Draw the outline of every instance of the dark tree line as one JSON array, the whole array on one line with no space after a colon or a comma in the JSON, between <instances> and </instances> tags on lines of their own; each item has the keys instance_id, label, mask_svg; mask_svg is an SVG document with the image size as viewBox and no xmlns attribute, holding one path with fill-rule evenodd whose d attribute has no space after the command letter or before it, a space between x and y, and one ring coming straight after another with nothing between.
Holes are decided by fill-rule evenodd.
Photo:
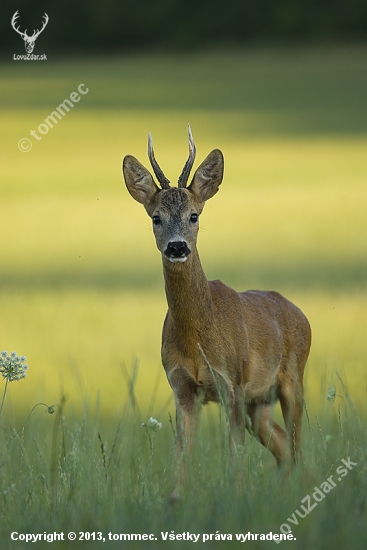
<instances>
[{"instance_id":1,"label":"dark tree line","mask_svg":"<svg viewBox=\"0 0 367 550\"><path fill-rule=\"evenodd\" d=\"M0 46L3 51L19 51L19 39L10 24L12 16L19 9L19 24L22 30L27 29L28 34L41 27L42 16L45 11L49 17L48 27L38 39L43 51L52 51L62 53L143 50L187 50L222 44L228 45L298 41L302 42L337 41L358 41L367 39L367 0L102 0L64 0L56 2L52 0L3 0L0 4L0 19L1 23Z\"/></svg>"}]
</instances>

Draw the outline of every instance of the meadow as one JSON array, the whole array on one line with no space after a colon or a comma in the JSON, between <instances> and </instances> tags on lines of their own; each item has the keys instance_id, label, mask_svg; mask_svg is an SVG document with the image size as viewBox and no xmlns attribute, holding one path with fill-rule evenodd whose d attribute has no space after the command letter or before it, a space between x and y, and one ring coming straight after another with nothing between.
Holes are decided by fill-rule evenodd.
<instances>
[{"instance_id":1,"label":"meadow","mask_svg":"<svg viewBox=\"0 0 367 550\"><path fill-rule=\"evenodd\" d=\"M334 473L343 458L358 464L293 531L295 548L366 547L366 459L367 351L366 328L367 141L366 78L367 47L339 47L332 48L226 51L177 56L152 55L4 64L0 67L1 133L2 152L1 175L0 347L26 356L29 367L26 379L9 384L1 419L1 548L25 548L25 544L10 541L9 532L98 531L120 533L155 533L159 542L133 542L132 547L181 547L188 542L160 540L161 531L208 533L276 532L300 505L301 500ZM160 361L161 329L166 309L161 263L146 212L128 196L121 174L121 159L131 153L147 166L147 131L153 135L157 159L172 182L176 181L187 156L187 122L193 130L199 163L213 147L222 149L225 159L225 178L218 195L207 203L200 221L199 252L208 279L220 279L240 291L251 288L277 289L298 305L310 320L314 338L305 377L307 413L304 422L304 458L307 468L299 467L288 479L277 474L271 455L249 435L243 461L244 491L238 489L227 466L225 421L216 407L208 407L203 416L192 472L185 494L175 507L168 504L174 431L174 406ZM82 82L89 91L39 142L30 135ZM157 434L140 427L151 415L164 424ZM24 137L32 140L32 150L22 153L16 144ZM39 402L55 406L55 415L48 415L44 405L36 408L24 425L30 410ZM108 546L108 542L87 541L88 548ZM326 401L327 388L334 388L338 396ZM222 548L239 543L227 541L215 544ZM73 543L53 543L53 547L73 547ZM251 542L261 549L271 542Z\"/></svg>"}]
</instances>

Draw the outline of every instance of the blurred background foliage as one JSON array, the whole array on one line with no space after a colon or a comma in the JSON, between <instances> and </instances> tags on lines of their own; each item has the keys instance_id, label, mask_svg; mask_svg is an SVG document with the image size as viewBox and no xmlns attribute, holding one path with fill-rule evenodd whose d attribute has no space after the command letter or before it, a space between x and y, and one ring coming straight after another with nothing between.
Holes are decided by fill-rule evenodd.
<instances>
[{"instance_id":1,"label":"blurred background foliage","mask_svg":"<svg viewBox=\"0 0 367 550\"><path fill-rule=\"evenodd\" d=\"M199 249L207 278L220 278L237 289L264 288L280 290L306 312L313 329L313 347L306 375L307 398L313 411L323 410L327 387L339 384L334 371L340 372L356 401L365 407L367 272L366 245L367 223L366 179L367 175L367 90L366 3L357 1L310 1L208 2L155 1L55 2L2 1L0 44L4 61L0 66L1 153L0 348L26 355L30 368L26 380L10 386L7 408L23 415L39 398L53 404L65 393L76 410L99 393L102 413L108 416L119 411L127 395L126 369L131 373L137 357L141 361L136 391L145 413L158 416L171 394L160 363L160 334L166 308L161 265L145 212L126 192L121 174L121 158L131 153L147 165L147 132L152 131L158 160L173 183L187 157L187 122L191 124L198 150L197 163L213 148L222 148L225 158L225 179L219 195L208 204L202 216ZM29 136L81 82L90 90L39 142L32 138L32 150L24 154L17 149L18 140ZM17 9L22 30L39 28L44 11L51 17L47 28L37 41L34 53L47 53L47 62L12 62L13 53L25 54L21 38L11 29L10 20Z\"/></svg>"},{"instance_id":2,"label":"blurred background foliage","mask_svg":"<svg viewBox=\"0 0 367 550\"><path fill-rule=\"evenodd\" d=\"M217 45L237 45L260 42L281 42L348 41L365 40L367 36L367 3L362 0L228 0L224 2L220 0L106 0L102 2L97 0L65 0L60 3L49 0L16 0L2 0L0 8L0 19L2 26L0 37L0 48L8 50L18 44L14 32L8 24L14 12L19 9L21 29L40 28L40 17L45 11L50 17L48 32L43 34L39 41L48 52L95 53L136 49L148 51L157 50L190 50Z\"/></svg>"}]
</instances>

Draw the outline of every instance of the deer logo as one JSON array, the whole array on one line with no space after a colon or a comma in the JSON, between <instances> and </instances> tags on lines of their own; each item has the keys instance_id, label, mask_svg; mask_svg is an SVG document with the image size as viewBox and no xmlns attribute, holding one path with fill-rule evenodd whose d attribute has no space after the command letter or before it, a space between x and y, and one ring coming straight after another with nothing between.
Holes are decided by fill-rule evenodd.
<instances>
[{"instance_id":1,"label":"deer logo","mask_svg":"<svg viewBox=\"0 0 367 550\"><path fill-rule=\"evenodd\" d=\"M13 16L11 22L12 27L22 38L24 40L26 52L30 55L32 53L35 45L35 41L46 26L49 20L48 16L45 12L44 16L43 27L39 30L34 30L32 36L27 36L27 28L24 33L20 31L19 27L20 26L16 27L17 19L19 16L19 10L17 10Z\"/></svg>"}]
</instances>

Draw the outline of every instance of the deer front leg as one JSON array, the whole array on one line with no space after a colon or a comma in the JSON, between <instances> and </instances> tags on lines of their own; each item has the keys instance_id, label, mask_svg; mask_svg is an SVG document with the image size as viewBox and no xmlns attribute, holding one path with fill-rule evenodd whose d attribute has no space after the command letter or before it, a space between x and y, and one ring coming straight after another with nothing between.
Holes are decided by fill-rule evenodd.
<instances>
[{"instance_id":1,"label":"deer front leg","mask_svg":"<svg viewBox=\"0 0 367 550\"><path fill-rule=\"evenodd\" d=\"M173 387L175 397L176 409L176 445L174 467L174 489L171 498L174 499L178 497L181 488L184 486L187 475L188 465L193 451L198 420L204 396L203 389L197 385L194 381L185 379L184 382L181 378L181 384ZM177 376L175 381L177 382ZM171 377L170 381L172 385Z\"/></svg>"},{"instance_id":2,"label":"deer front leg","mask_svg":"<svg viewBox=\"0 0 367 550\"><path fill-rule=\"evenodd\" d=\"M186 477L188 463L193 451L197 427L199 411L199 404L196 400L195 402L185 403L184 405L178 404L176 406L176 425L177 429L176 442L175 473L176 481L175 486L180 487L184 484Z\"/></svg>"}]
</instances>

